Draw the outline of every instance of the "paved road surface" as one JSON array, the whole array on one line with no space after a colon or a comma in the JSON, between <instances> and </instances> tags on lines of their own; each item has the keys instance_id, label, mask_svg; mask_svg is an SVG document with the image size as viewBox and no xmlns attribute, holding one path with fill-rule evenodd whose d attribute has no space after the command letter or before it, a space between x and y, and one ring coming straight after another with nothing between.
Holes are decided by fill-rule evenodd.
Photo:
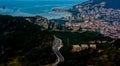
<instances>
[{"instance_id":1,"label":"paved road surface","mask_svg":"<svg viewBox=\"0 0 120 66\"><path fill-rule=\"evenodd\" d=\"M58 66L56 65L60 62L64 62L64 58L61 54L59 50L60 50L60 49L63 45L62 44L62 40L58 38L55 36L54 35L55 40L54 41L53 50L56 55L58 59L57 60L54 64L54 66Z\"/></svg>"}]
</instances>

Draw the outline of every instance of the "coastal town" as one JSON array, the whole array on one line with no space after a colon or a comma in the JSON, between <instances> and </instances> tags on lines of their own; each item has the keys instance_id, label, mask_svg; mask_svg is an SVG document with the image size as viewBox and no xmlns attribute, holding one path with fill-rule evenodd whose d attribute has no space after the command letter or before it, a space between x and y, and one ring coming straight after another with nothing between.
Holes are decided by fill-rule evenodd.
<instances>
[{"instance_id":1,"label":"coastal town","mask_svg":"<svg viewBox=\"0 0 120 66\"><path fill-rule=\"evenodd\" d=\"M72 5L72 1L73 2L78 0L65 0L61 1L57 0L57 1L46 0L34 1L36 0L30 1L25 0L27 1L23 1L19 4L17 4L21 1L9 1L11 3L15 3L15 5L9 7L5 5L0 6L0 12L2 11L4 12L0 13L0 66L120 66L120 27L120 5L118 5L120 1L120 0L116 0L113 2L110 0L89 0L82 2L76 2L80 4ZM46 9L45 10L45 14L41 15L32 14L36 16L30 16L28 14L24 13L22 15L21 10L22 8L28 11L29 12L42 13L44 13L39 11ZM63 9L55 6L60 3L62 8L63 2L64 1L65 1L65 6L67 5L68 1L72 7L67 9ZM44 7L40 7L45 5L47 4L40 5L44 2L50 4ZM21 7L20 11L16 7L22 5L26 5ZM56 8L50 8L52 12L50 12L49 8L44 8L47 7L52 6ZM28 5L29 2L30 8L26 9ZM60 13L62 13L63 17L62 18ZM58 13L58 15L60 18L56 17ZM50 17L54 19L50 19L47 17ZM15 6L16 8L10 9ZM5 1L7 3L8 5L8 1ZM20 15L18 16L13 16L15 15ZM84 0L80 0L78 1L82 1ZM56 14L56 15L52 15L52 14ZM10 14L7 13L9 12Z\"/></svg>"},{"instance_id":2,"label":"coastal town","mask_svg":"<svg viewBox=\"0 0 120 66\"><path fill-rule=\"evenodd\" d=\"M67 11L71 13L71 16L65 17L63 17L59 19L52 20L53 22L57 22L57 20L60 24L62 21L65 23L60 25L64 26L62 27L66 27L73 30L70 31L72 32L76 32L80 30L83 32L87 31L91 31L98 32L104 35L104 36L108 36L112 38L120 38L120 28L119 30L120 24L120 9L106 8L103 7L107 4L104 2L98 4L92 5L92 3L91 5L92 1L88 1L82 4L79 4L74 6L68 10ZM62 11L59 8L60 12ZM58 9L57 12L59 12Z\"/></svg>"}]
</instances>

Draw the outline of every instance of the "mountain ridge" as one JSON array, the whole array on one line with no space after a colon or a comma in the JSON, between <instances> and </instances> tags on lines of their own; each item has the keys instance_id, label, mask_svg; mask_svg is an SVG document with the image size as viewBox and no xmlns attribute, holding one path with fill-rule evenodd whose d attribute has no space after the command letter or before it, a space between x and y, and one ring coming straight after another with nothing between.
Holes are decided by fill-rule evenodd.
<instances>
[{"instance_id":1,"label":"mountain ridge","mask_svg":"<svg viewBox=\"0 0 120 66\"><path fill-rule=\"evenodd\" d=\"M116 1L108 0L90 0L88 1L93 1L92 4L93 5L103 2L105 2L107 4L103 7L107 8L120 9L120 3L119 5L120 1L120 0L114 0Z\"/></svg>"}]
</instances>

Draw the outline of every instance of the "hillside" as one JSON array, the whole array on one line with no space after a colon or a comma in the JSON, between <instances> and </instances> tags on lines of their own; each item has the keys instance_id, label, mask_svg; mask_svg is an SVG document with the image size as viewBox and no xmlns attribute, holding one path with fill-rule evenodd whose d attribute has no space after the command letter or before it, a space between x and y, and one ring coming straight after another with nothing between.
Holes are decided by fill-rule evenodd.
<instances>
[{"instance_id":1,"label":"hillside","mask_svg":"<svg viewBox=\"0 0 120 66\"><path fill-rule=\"evenodd\" d=\"M12 16L7 16L7 15L0 15L0 58L2 58L0 59L0 66L4 66L5 65L5 66L10 66L11 64L8 63L12 63L15 60L15 58L20 58L20 59L17 59L18 61L15 61L16 62L20 61L20 59L22 60L22 59L24 59L21 63L16 63L17 65L15 65L14 64L12 66L18 66L18 65L21 65L22 62L24 62L24 65L21 66L31 66L32 65L36 66L37 65L37 63L36 64L31 64L29 63L30 65L27 64L28 61L29 60L30 63L33 59L31 59L29 58L30 56L33 56L33 54L36 54L34 58L35 58L33 63L37 61L39 61L41 64L48 64L48 63L52 63L53 61L50 60L54 60L54 55L48 53L47 52L54 53L51 51L52 43L53 42L53 37L52 34L49 32L48 31L46 32L46 31L41 31L41 29L43 29L43 27L35 24L34 24L34 22L30 22L26 20L26 18L25 17L12 17ZM31 18L31 19L34 19L34 18ZM52 59L51 56L53 56ZM41 18L42 20L43 18ZM40 53L38 53L39 51ZM45 52L46 54L44 54ZM26 56L28 57L26 58ZM45 56L47 56L46 58ZM24 59L25 57L26 59ZM44 62L45 60L46 62ZM37 52L37 54L36 53ZM24 58L23 57L24 56ZM42 59L40 60L40 59ZM25 60L27 60L25 61ZM48 61L50 61L48 62ZM28 18L28 17L27 17ZM49 34L49 35L48 34ZM26 62L26 63L25 62Z\"/></svg>"},{"instance_id":2,"label":"hillside","mask_svg":"<svg viewBox=\"0 0 120 66\"><path fill-rule=\"evenodd\" d=\"M119 54L119 50L116 49L112 50L111 47L111 43L98 44L97 49L88 49L78 52L72 52L72 46L76 44L78 45L85 44L89 44L89 41L97 41L97 40L101 41L105 41L109 42L113 40L109 37L105 37L99 33L95 32L89 32L89 31L81 33L77 32L65 32L42 30L40 30L44 27L34 24L34 19L33 22L26 20L26 17L15 17L4 15L0 15L0 54L0 66L43 66L51 64L55 62L57 58L53 52L52 48L54 37L53 39L53 35L55 35L60 38L63 42L63 46L60 51L63 56L64 56L65 60L66 61L61 63L57 66L78 66L85 66L91 64L96 64L96 66L97 66L100 64L104 65L110 62L113 64L116 63L116 65L118 64L120 60L115 58L119 58L119 56L115 56ZM104 49L106 51L103 53L98 53L99 48L100 49ZM117 54L115 55L114 55L110 59L106 61L109 57L111 57L111 51L113 55L114 54ZM119 40L116 41L116 46L119 47ZM103 55L107 55L108 57L105 56L105 60ZM91 62L92 59L95 62ZM102 59L98 58L101 57L102 57ZM110 61L113 60L115 61ZM35 18L34 16L33 18ZM94 59L95 58L97 59Z\"/></svg>"},{"instance_id":3,"label":"hillside","mask_svg":"<svg viewBox=\"0 0 120 66\"><path fill-rule=\"evenodd\" d=\"M103 2L106 2L105 8L109 8L120 9L120 3L119 5L120 1L120 0L113 0L115 1L111 0L93 0L93 4L92 2L93 5L96 4Z\"/></svg>"}]
</instances>

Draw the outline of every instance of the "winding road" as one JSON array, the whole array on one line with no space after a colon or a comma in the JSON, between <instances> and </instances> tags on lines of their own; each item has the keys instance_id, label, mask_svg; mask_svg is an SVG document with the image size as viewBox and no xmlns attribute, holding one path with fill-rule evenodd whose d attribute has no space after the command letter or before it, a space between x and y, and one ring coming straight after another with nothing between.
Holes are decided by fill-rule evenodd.
<instances>
[{"instance_id":1,"label":"winding road","mask_svg":"<svg viewBox=\"0 0 120 66\"><path fill-rule=\"evenodd\" d=\"M62 40L58 38L55 36L54 35L55 41L54 39L53 50L57 57L57 60L54 64L54 66L57 66L59 62L64 62L64 58L61 54L59 50L60 50L60 49L63 45L62 44Z\"/></svg>"}]
</instances>

